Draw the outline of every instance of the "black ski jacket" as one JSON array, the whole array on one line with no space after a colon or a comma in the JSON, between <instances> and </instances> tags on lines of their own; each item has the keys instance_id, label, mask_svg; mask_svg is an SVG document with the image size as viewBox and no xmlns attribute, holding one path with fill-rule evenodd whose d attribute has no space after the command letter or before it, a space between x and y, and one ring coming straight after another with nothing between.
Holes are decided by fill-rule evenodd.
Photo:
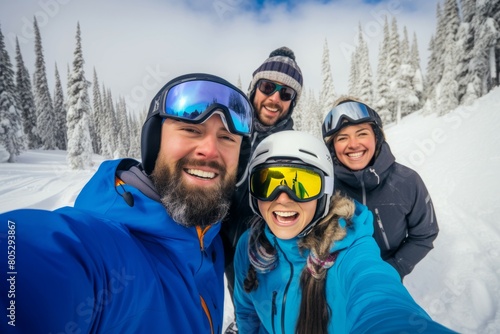
<instances>
[{"instance_id":1,"label":"black ski jacket","mask_svg":"<svg viewBox=\"0 0 500 334\"><path fill-rule=\"evenodd\" d=\"M351 171L335 159L335 189L348 196L366 205L372 211L374 219L374 236L381 250L381 257L395 268L402 278L411 272L416 264L433 248L433 242L438 234L439 230L431 198L420 176L413 170L396 162L388 144L383 142L380 153L373 164L360 171Z\"/></svg>"}]
</instances>

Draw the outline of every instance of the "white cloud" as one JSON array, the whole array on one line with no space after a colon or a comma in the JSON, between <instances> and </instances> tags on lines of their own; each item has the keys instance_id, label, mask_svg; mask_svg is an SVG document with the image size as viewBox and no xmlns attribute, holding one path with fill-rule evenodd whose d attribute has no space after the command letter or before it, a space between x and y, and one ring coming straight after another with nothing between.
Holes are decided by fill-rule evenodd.
<instances>
[{"instance_id":1,"label":"white cloud","mask_svg":"<svg viewBox=\"0 0 500 334\"><path fill-rule=\"evenodd\" d=\"M359 23L365 31L372 61L372 69L375 73L384 15L394 15L398 21L401 37L403 26L407 27L411 39L416 31L424 73L428 56L427 49L430 37L435 28L435 10L437 1L387 0L375 5L368 5L359 0L353 1L344 0L323 4L317 1L297 3L291 10L284 5L265 5L259 13L244 11L250 5L249 0L182 1L178 0L112 1L43 0L15 2L7 0L0 0L0 22L11 59L14 64L14 35L19 37L23 56L28 69L33 72L34 56L32 18L36 17L40 27L49 83L53 82L55 61L64 80L67 66L71 66L75 44L76 23L80 21L87 78L92 81L92 70L96 68L100 81L113 91L114 98L121 94L139 110L148 106L150 99L162 85L175 76L190 72L206 72L219 75L235 83L241 78L243 91L247 89L252 73L268 56L271 51L281 46L288 46L293 50L303 73L305 86L319 93L321 78L321 60L324 41L328 42L335 88L340 94L347 91L350 61L347 51L354 47Z\"/></svg>"}]
</instances>

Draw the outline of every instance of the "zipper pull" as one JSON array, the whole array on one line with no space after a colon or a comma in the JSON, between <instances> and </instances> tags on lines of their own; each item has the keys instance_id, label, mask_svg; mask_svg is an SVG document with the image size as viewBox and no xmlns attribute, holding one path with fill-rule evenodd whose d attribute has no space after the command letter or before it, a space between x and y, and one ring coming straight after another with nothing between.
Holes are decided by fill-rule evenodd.
<instances>
[{"instance_id":1,"label":"zipper pull","mask_svg":"<svg viewBox=\"0 0 500 334\"><path fill-rule=\"evenodd\" d=\"M382 223L379 213L378 208L375 208L374 210L375 214L376 218L375 216L378 225L382 232L385 234L385 231L383 226Z\"/></svg>"},{"instance_id":2,"label":"zipper pull","mask_svg":"<svg viewBox=\"0 0 500 334\"><path fill-rule=\"evenodd\" d=\"M387 236L381 219L379 213L378 208L375 208L374 210L375 214L375 218L380 229L384 240L385 247L389 250L390 248L389 242Z\"/></svg>"},{"instance_id":3,"label":"zipper pull","mask_svg":"<svg viewBox=\"0 0 500 334\"><path fill-rule=\"evenodd\" d=\"M273 316L277 314L276 299L277 295L277 291L273 291L272 304L272 314Z\"/></svg>"}]
</instances>

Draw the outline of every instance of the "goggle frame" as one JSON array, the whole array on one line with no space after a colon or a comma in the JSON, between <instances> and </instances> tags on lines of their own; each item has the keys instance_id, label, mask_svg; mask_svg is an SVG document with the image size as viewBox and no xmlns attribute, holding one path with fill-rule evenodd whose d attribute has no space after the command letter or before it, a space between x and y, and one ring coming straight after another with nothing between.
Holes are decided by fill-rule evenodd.
<instances>
[{"instance_id":1,"label":"goggle frame","mask_svg":"<svg viewBox=\"0 0 500 334\"><path fill-rule=\"evenodd\" d=\"M228 129L231 133L243 136L250 136L252 131L254 110L252 105L244 93L229 86L223 83L206 79L197 79L179 82L167 88L162 94L158 115L163 118L169 118L189 123L196 124L202 123L214 114L214 112L220 110L224 116L224 122Z\"/></svg>"},{"instance_id":2,"label":"goggle frame","mask_svg":"<svg viewBox=\"0 0 500 334\"><path fill-rule=\"evenodd\" d=\"M358 124L368 122L372 122L377 123L379 120L374 111L366 105L362 103L354 101L351 101L343 103L336 106L326 115L322 125L322 130L323 138L329 137L339 131L344 123L343 121L346 120L351 124ZM380 126L382 124L376 124Z\"/></svg>"},{"instance_id":3,"label":"goggle frame","mask_svg":"<svg viewBox=\"0 0 500 334\"><path fill-rule=\"evenodd\" d=\"M320 169L309 165L292 163L265 163L267 164L262 164L254 168L249 175L249 190L251 195L255 198L262 201L273 201L284 191L292 200L299 202L307 202L315 200L322 197L325 194L331 194L333 189L333 177L325 176L324 172ZM264 196L261 192L260 194L255 192L254 178L258 172L259 174L265 170L281 168L280 167L292 169L310 174L315 174L321 182L319 190L316 194L306 198L300 198L292 188L293 186L283 184L277 185L274 188L271 192L265 191L270 195ZM301 181L295 181L299 184L305 185ZM307 187L302 189L307 191ZM264 183L260 181L260 185ZM269 189L268 185L267 189Z\"/></svg>"}]
</instances>

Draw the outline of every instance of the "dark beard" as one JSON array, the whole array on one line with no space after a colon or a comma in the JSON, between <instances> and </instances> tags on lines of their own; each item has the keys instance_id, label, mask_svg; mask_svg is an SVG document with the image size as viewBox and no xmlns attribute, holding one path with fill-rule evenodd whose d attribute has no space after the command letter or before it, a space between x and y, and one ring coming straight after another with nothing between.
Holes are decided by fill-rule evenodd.
<instances>
[{"instance_id":1,"label":"dark beard","mask_svg":"<svg viewBox=\"0 0 500 334\"><path fill-rule=\"evenodd\" d=\"M158 161L151 175L152 180L161 199L162 203L173 220L179 224L188 227L199 226L203 228L222 220L225 217L229 210L232 194L235 188L236 178L235 173L228 175L225 169L215 162L206 163L200 162L190 162L189 166L209 166L218 170L221 182L216 188L190 187L185 184L182 180L183 166L186 165L187 159L182 159L175 165L175 171L171 171L167 166L161 165Z\"/></svg>"}]
</instances>

